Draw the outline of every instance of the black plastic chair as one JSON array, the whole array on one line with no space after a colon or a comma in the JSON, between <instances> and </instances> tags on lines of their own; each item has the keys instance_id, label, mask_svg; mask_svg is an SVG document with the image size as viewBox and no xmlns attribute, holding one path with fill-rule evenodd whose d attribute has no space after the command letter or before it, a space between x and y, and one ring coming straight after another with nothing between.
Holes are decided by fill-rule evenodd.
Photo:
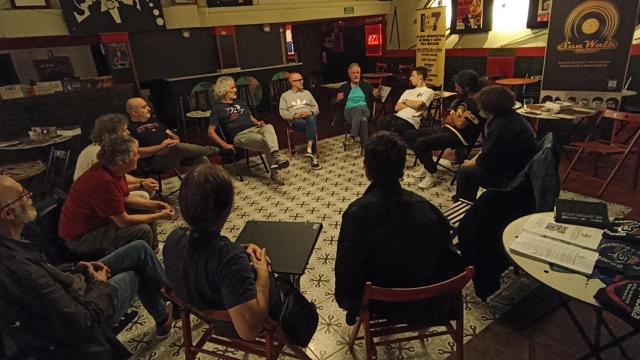
<instances>
[{"instance_id":1,"label":"black plastic chair","mask_svg":"<svg viewBox=\"0 0 640 360\"><path fill-rule=\"evenodd\" d=\"M50 151L45 177L46 183L51 187L56 187L61 189L67 192L72 181L70 172L68 175L69 157L70 159L71 150L60 150L52 147Z\"/></svg>"},{"instance_id":2,"label":"black plastic chair","mask_svg":"<svg viewBox=\"0 0 640 360\"><path fill-rule=\"evenodd\" d=\"M242 149L242 152L236 152L233 158L227 158L223 157L223 161L227 163L231 162L238 177L239 181L243 182L244 178L237 165L237 160L243 157L245 158L247 167L249 169L255 166L260 166L257 164L251 165L249 160L250 156L249 152L250 150L242 148L236 147L236 149ZM268 167L263 154L256 151L266 172L270 173L269 167ZM216 131L219 137L225 142L230 143L222 130L219 125L217 128L216 126Z\"/></svg>"}]
</instances>

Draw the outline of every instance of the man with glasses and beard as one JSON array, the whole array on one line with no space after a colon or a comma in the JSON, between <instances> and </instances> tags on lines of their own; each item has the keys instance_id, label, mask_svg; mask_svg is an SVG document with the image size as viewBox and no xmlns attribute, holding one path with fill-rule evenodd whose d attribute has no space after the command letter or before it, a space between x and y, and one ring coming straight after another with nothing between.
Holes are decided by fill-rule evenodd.
<instances>
[{"instance_id":1,"label":"man with glasses and beard","mask_svg":"<svg viewBox=\"0 0 640 360\"><path fill-rule=\"evenodd\" d=\"M21 237L25 224L36 219L37 214L30 193L14 180L5 176L0 177L0 289L3 295L0 299L0 334L6 346L1 358L32 359L122 359L130 357L128 350L117 340L111 329L131 305L137 294L146 309L155 320L157 338L166 338L171 334L172 318L160 294L160 289L166 282L163 268L148 245L142 241L136 241L126 245L96 262L80 262L53 267L39 252L35 244Z\"/></svg>"}]
</instances>

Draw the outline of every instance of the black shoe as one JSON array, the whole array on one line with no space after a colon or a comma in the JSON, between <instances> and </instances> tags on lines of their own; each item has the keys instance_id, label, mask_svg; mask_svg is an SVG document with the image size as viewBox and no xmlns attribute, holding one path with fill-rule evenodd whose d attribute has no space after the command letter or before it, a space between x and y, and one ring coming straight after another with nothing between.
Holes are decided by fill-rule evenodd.
<instances>
[{"instance_id":1,"label":"black shoe","mask_svg":"<svg viewBox=\"0 0 640 360\"><path fill-rule=\"evenodd\" d=\"M285 159L283 159L278 156L273 158L275 159L274 160L270 167L272 169L276 169L278 170L287 168L289 165L289 161Z\"/></svg>"}]
</instances>

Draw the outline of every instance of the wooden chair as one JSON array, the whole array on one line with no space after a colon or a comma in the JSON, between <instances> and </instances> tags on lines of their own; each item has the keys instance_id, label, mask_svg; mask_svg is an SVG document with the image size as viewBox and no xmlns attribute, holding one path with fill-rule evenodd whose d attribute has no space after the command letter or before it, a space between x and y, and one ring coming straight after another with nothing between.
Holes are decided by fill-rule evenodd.
<instances>
[{"instance_id":1,"label":"wooden chair","mask_svg":"<svg viewBox=\"0 0 640 360\"><path fill-rule=\"evenodd\" d=\"M181 310L181 315L183 338L183 347L185 354L185 360L195 360L197 355L201 353L217 359L239 359L229 356L227 351L220 350L216 347L204 348L207 343L219 344L223 349L229 348L263 357L269 360L275 360L281 354L298 359L311 360L299 346L291 344L283 330L274 322L269 320L263 336L253 341L248 341L224 336L216 333L213 321L224 321L231 322L231 318L228 312L223 310L205 311L197 309L180 299L169 288L162 288L161 292L165 298ZM194 344L191 323L191 314L206 325L206 330ZM285 346L292 352L283 351Z\"/></svg>"},{"instance_id":2,"label":"wooden chair","mask_svg":"<svg viewBox=\"0 0 640 360\"><path fill-rule=\"evenodd\" d=\"M284 122L286 122L286 130L287 142L290 158L292 158L293 154L296 150L296 143L293 142L293 139L302 135L306 149L306 138L303 133L296 132L292 127L289 122L283 119ZM316 133L315 143L316 151L315 157L319 158L319 148L318 137Z\"/></svg>"},{"instance_id":3,"label":"wooden chair","mask_svg":"<svg viewBox=\"0 0 640 360\"><path fill-rule=\"evenodd\" d=\"M595 154L594 169L594 176L590 176L583 173L580 173L589 178L604 183L596 196L602 196L611 181L628 156L630 152L634 151L638 152L637 142L640 137L640 114L612 111L614 110L605 110L596 121L593 127L583 142L576 142L569 145L578 149L577 153L562 178L562 182L566 181L571 172L580 172L573 168L582 154ZM615 156L621 155L613 169L605 181L597 177L598 161L601 156ZM606 141L597 139L596 138L598 126L604 118L613 120L613 126L610 139ZM632 179L632 186L637 189L637 184L640 162L640 154L637 154L637 158Z\"/></svg>"},{"instance_id":4,"label":"wooden chair","mask_svg":"<svg viewBox=\"0 0 640 360\"><path fill-rule=\"evenodd\" d=\"M448 280L432 285L416 288L383 288L374 286L367 282L364 288L360 314L349 342L349 350L352 351L356 340L365 339L366 360L377 358L375 346L409 341L450 334L456 345L457 360L463 360L463 307L461 291L475 275L474 267L467 267L462 273ZM392 323L385 319L375 317L369 310L370 301L395 302L407 302L420 301L435 298L455 291L460 296L459 309L459 320L455 320L456 324L455 329L448 320L445 325L446 331L427 332L430 326L423 328L416 328L409 325ZM393 335L417 332L416 335L388 338ZM364 329L364 336L357 336L362 325ZM385 337L384 340L374 341L380 337Z\"/></svg>"}]
</instances>

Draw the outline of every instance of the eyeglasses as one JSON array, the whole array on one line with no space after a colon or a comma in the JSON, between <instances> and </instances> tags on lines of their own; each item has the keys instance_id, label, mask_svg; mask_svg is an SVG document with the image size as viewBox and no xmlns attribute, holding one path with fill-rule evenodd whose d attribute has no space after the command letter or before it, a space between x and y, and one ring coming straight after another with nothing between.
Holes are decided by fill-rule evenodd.
<instances>
[{"instance_id":1,"label":"eyeglasses","mask_svg":"<svg viewBox=\"0 0 640 360\"><path fill-rule=\"evenodd\" d=\"M294 82L303 81L302 77L301 79L294 79L290 81Z\"/></svg>"},{"instance_id":2,"label":"eyeglasses","mask_svg":"<svg viewBox=\"0 0 640 360\"><path fill-rule=\"evenodd\" d=\"M0 212L1 211L7 208L17 202L26 197L32 197L33 194L32 193L28 191L24 191L18 198L8 203L0 208Z\"/></svg>"}]
</instances>

